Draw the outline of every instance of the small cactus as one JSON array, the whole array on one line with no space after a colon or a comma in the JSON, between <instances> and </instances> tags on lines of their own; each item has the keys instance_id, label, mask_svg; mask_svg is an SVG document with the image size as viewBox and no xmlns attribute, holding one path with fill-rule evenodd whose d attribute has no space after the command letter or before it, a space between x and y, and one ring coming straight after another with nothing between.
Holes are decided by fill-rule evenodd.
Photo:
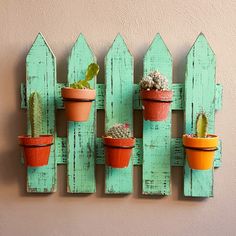
<instances>
[{"instance_id":1,"label":"small cactus","mask_svg":"<svg viewBox=\"0 0 236 236\"><path fill-rule=\"evenodd\" d=\"M117 138L131 138L131 132L128 124L116 124L110 128L106 133L106 137Z\"/></svg>"},{"instance_id":2,"label":"small cactus","mask_svg":"<svg viewBox=\"0 0 236 236\"><path fill-rule=\"evenodd\" d=\"M94 63L91 63L88 67L86 71L85 78L84 80L81 80L74 83L70 85L71 88L78 89L91 89L90 85L88 81L92 80L96 75L97 77L98 71L99 73L99 68L98 64Z\"/></svg>"},{"instance_id":3,"label":"small cactus","mask_svg":"<svg viewBox=\"0 0 236 236\"><path fill-rule=\"evenodd\" d=\"M140 84L140 88L144 90L157 90L161 91L168 90L168 82L167 78L164 77L161 73L157 71L150 72L147 76L142 78L139 84Z\"/></svg>"},{"instance_id":4,"label":"small cactus","mask_svg":"<svg viewBox=\"0 0 236 236\"><path fill-rule=\"evenodd\" d=\"M207 136L208 121L206 115L204 113L200 113L197 118L196 125L196 136L199 138L206 138Z\"/></svg>"},{"instance_id":5,"label":"small cactus","mask_svg":"<svg viewBox=\"0 0 236 236\"><path fill-rule=\"evenodd\" d=\"M29 100L29 118L31 126L31 136L34 137L39 137L41 133L42 129L42 103L40 95L36 92L34 92L30 95Z\"/></svg>"}]
</instances>

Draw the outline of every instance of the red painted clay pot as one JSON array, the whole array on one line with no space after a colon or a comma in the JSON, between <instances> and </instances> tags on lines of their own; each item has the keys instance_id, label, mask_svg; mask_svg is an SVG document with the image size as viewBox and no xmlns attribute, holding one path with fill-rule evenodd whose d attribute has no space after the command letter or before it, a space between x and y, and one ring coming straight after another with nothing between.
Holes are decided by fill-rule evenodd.
<instances>
[{"instance_id":1,"label":"red painted clay pot","mask_svg":"<svg viewBox=\"0 0 236 236\"><path fill-rule=\"evenodd\" d=\"M140 96L142 100L143 110L143 115L145 120L156 121L162 121L167 119L169 110L170 110L171 100L172 102L173 91L167 91L149 90L141 90L140 92Z\"/></svg>"},{"instance_id":2,"label":"red painted clay pot","mask_svg":"<svg viewBox=\"0 0 236 236\"><path fill-rule=\"evenodd\" d=\"M48 161L50 153L50 148L53 143L53 136L51 135L42 135L33 139L31 136L18 136L19 142L20 145L23 146L24 150L24 156L25 164L26 166L37 167L44 166L48 164Z\"/></svg>"},{"instance_id":3,"label":"red painted clay pot","mask_svg":"<svg viewBox=\"0 0 236 236\"><path fill-rule=\"evenodd\" d=\"M66 87L61 89L61 91L64 102L65 109L68 122L69 121L84 122L88 120L89 118L90 111L91 109L92 101L94 101L96 96L96 91L93 89L74 89L72 88Z\"/></svg>"},{"instance_id":4,"label":"red painted clay pot","mask_svg":"<svg viewBox=\"0 0 236 236\"><path fill-rule=\"evenodd\" d=\"M211 169L213 168L214 156L216 149L217 151L218 141L218 136L214 135L208 135L207 138L198 138L194 136L185 134L184 136L183 134L183 144L185 148L188 164L191 169L200 170L206 170Z\"/></svg>"},{"instance_id":5,"label":"red painted clay pot","mask_svg":"<svg viewBox=\"0 0 236 236\"><path fill-rule=\"evenodd\" d=\"M124 168L128 167L130 159L132 152L132 148L134 148L135 142L135 138L125 138L127 139L119 138L121 139L116 138L104 137L103 139L105 150L106 165L110 166L114 168Z\"/></svg>"}]
</instances>

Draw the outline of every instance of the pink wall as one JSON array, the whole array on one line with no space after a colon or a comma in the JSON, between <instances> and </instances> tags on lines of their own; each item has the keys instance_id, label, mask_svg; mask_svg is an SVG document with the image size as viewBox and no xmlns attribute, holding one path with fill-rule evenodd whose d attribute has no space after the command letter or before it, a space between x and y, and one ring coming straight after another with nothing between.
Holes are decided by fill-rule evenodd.
<instances>
[{"instance_id":1,"label":"pink wall","mask_svg":"<svg viewBox=\"0 0 236 236\"><path fill-rule=\"evenodd\" d=\"M236 2L232 0L224 1L220 0L208 1L201 0L177 1L141 1L122 0L118 1L106 0L96 1L88 0L74 1L70 0L64 1L47 0L28 1L0 0L0 76L1 80L0 93L0 128L1 132L0 145L0 236L25 235L33 236L42 235L182 235L236 235L236 167L235 148L236 118L236 84L235 80L236 70L235 56L236 50ZM216 116L216 131L223 140L223 166L215 172L215 198L203 200L195 199L184 199L182 195L183 189L183 172L181 168L172 168L172 196L166 197L144 197L140 196L141 168L135 168L134 179L135 190L133 195L127 196L107 196L103 195L104 170L101 165L97 170L97 193L92 195L71 195L66 193L66 171L64 166L58 167L58 192L49 195L25 194L25 171L19 160L19 148L17 144L17 135L24 131L25 113L20 110L20 82L25 79L25 58L28 50L39 30L43 33L54 52L57 58L59 81L65 81L67 57L74 42L79 33L83 32L98 58L98 62L102 65L104 56L116 35L119 31L123 35L136 60L135 69L136 80L140 79L142 72L142 58L155 34L160 32L167 44L174 58L174 82L183 82L186 55L191 46L199 33L204 32L217 56L217 82L224 85L224 107ZM182 128L182 113L178 112L173 115L175 126L173 130L173 137L181 136ZM63 114L60 113L60 134L65 133ZM137 134L141 135L139 124L136 126ZM99 121L102 122L103 113L99 113ZM141 113L136 116L137 121L141 121ZM99 78L99 82L103 81L103 71Z\"/></svg>"}]
</instances>

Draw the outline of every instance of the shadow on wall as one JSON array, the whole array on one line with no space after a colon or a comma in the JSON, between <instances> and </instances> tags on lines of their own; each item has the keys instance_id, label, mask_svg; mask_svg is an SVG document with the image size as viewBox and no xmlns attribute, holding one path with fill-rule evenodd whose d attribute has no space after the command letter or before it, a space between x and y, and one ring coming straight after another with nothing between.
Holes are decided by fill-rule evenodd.
<instances>
[{"instance_id":1,"label":"shadow on wall","mask_svg":"<svg viewBox=\"0 0 236 236\"><path fill-rule=\"evenodd\" d=\"M0 131L4 134L4 142L10 144L11 149L4 149L0 150L0 180L3 185L10 185L18 182L19 187L19 191L22 192L26 189L26 185L25 180L26 174L25 169L22 165L20 159L21 154L20 153L20 148L18 145L18 135L22 133L23 135L26 125L26 112L20 110L20 85L21 81L25 78L25 59L27 52L26 50L22 52L17 65L14 69L14 84L13 82L14 87L12 91L13 96L15 97L16 109L13 113L9 114L5 113L6 117L3 118L4 124L2 124L3 130Z\"/></svg>"}]
</instances>

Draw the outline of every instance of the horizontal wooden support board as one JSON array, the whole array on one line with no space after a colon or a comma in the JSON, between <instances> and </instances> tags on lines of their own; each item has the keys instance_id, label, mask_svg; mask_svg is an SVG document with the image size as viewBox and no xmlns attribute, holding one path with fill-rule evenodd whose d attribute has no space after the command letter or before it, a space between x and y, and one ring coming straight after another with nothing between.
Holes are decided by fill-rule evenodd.
<instances>
[{"instance_id":1,"label":"horizontal wooden support board","mask_svg":"<svg viewBox=\"0 0 236 236\"><path fill-rule=\"evenodd\" d=\"M176 167L183 167L184 165L184 157L183 152L184 152L182 144L182 139L180 138L172 138L171 143L171 166ZM67 138L65 137L58 137L57 140L57 149L56 147L57 153L56 152L57 159L57 164L67 164L67 150L66 152ZM136 166L142 165L143 160L142 145L142 138L137 138L136 141L135 147L133 151L133 165L138 165ZM102 138L97 138L96 141L96 164L105 164L104 157L104 149L102 141ZM221 166L222 162L221 158L222 154L222 143L220 140L219 144L218 149L215 154L215 156L214 167L217 168Z\"/></svg>"},{"instance_id":2,"label":"horizontal wooden support board","mask_svg":"<svg viewBox=\"0 0 236 236\"><path fill-rule=\"evenodd\" d=\"M174 96L172 106L172 110L184 110L184 86L181 82L177 84L172 84L172 89L174 92ZM96 109L101 110L99 109L104 109L104 99L105 85L103 84L97 84L96 87L97 96L96 99ZM56 98L56 105L57 109L64 109L64 108L61 96L61 88L66 86L66 83L57 83ZM222 106L222 93L223 89L221 84L216 84L216 110L220 110ZM134 84L134 109L137 110L141 109L141 105L139 95L139 86L138 84ZM24 83L21 83L21 107L22 109L26 109L26 87Z\"/></svg>"}]
</instances>

